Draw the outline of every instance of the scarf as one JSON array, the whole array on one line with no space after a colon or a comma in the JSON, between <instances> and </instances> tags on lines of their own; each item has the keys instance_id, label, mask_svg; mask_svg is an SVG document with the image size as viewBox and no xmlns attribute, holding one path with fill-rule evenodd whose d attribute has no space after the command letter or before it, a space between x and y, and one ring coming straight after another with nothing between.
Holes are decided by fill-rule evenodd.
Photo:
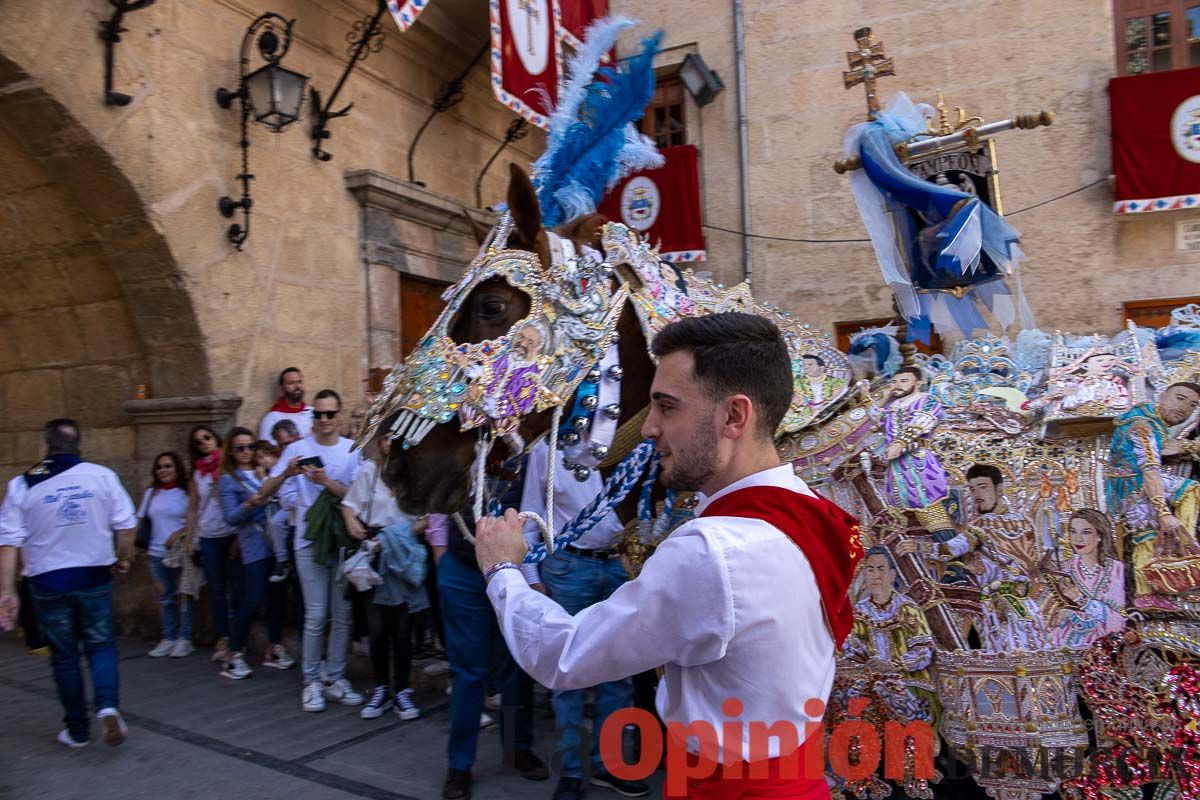
<instances>
[{"instance_id":1,"label":"scarf","mask_svg":"<svg viewBox=\"0 0 1200 800\"><path fill-rule=\"evenodd\" d=\"M293 406L288 403L285 397L280 396L270 410L270 412L278 412L291 414L300 413L307 409L306 405L302 400L298 406Z\"/></svg>"},{"instance_id":2,"label":"scarf","mask_svg":"<svg viewBox=\"0 0 1200 800\"><path fill-rule=\"evenodd\" d=\"M162 491L167 491L179 488L179 485L177 481L173 481L168 483L158 484L155 488Z\"/></svg>"},{"instance_id":3,"label":"scarf","mask_svg":"<svg viewBox=\"0 0 1200 800\"><path fill-rule=\"evenodd\" d=\"M76 454L55 454L47 457L29 469L24 476L27 486L32 487L61 473L82 462L82 458Z\"/></svg>"},{"instance_id":4,"label":"scarf","mask_svg":"<svg viewBox=\"0 0 1200 800\"><path fill-rule=\"evenodd\" d=\"M854 610L848 592L857 564L864 557L857 521L829 500L774 486L754 486L734 491L715 500L704 509L701 517L734 517L763 520L783 532L803 553L814 575L822 600L822 606L835 647L839 648L851 630Z\"/></svg>"},{"instance_id":5,"label":"scarf","mask_svg":"<svg viewBox=\"0 0 1200 800\"><path fill-rule=\"evenodd\" d=\"M219 466L221 454L221 450L218 448L211 453L196 460L194 464L194 470L198 474L215 478Z\"/></svg>"}]
</instances>

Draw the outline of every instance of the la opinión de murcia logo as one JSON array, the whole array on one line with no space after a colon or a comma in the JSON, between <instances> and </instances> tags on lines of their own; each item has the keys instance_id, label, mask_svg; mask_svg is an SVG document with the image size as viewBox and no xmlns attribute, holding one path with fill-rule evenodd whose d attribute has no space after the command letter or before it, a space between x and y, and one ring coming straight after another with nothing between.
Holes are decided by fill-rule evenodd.
<instances>
[{"instance_id":1,"label":"la opini\u00f3n de murcia logo","mask_svg":"<svg viewBox=\"0 0 1200 800\"><path fill-rule=\"evenodd\" d=\"M653 226L657 220L661 207L661 198L657 185L649 178L643 175L631 179L622 190L620 204L623 221L630 227L640 232L644 232Z\"/></svg>"},{"instance_id":2,"label":"la opini\u00f3n de murcia logo","mask_svg":"<svg viewBox=\"0 0 1200 800\"><path fill-rule=\"evenodd\" d=\"M1200 95L1193 95L1179 104L1172 115L1171 122L1171 141L1176 152L1184 159L1192 163L1200 163Z\"/></svg>"}]
</instances>

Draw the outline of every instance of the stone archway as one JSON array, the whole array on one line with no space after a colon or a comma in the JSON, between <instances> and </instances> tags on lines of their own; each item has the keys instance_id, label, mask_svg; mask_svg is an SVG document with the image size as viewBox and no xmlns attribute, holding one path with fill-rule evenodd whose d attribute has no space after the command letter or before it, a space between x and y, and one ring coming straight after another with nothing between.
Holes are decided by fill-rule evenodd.
<instances>
[{"instance_id":1,"label":"stone archway","mask_svg":"<svg viewBox=\"0 0 1200 800\"><path fill-rule=\"evenodd\" d=\"M108 154L72 114L15 64L0 54L0 343L0 459L0 477L7 478L41 456L40 424L49 417L72 416L85 428L87 455L115 467L133 492L142 482L148 442L139 442L139 427L124 406L142 383L157 397L194 398L207 396L212 387L199 326L175 259L149 219L139 195Z\"/></svg>"}]
</instances>

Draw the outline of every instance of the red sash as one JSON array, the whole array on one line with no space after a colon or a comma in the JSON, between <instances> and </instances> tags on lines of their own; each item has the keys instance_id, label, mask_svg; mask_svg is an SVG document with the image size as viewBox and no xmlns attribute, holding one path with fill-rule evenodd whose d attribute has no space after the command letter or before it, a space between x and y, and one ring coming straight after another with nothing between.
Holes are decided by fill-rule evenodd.
<instances>
[{"instance_id":1,"label":"red sash","mask_svg":"<svg viewBox=\"0 0 1200 800\"><path fill-rule=\"evenodd\" d=\"M775 486L756 486L737 490L719 498L708 505L700 517L734 517L762 520L779 529L801 550L814 574L822 600L823 609L836 648L840 648L853 624L853 606L848 593L858 562L864 557L857 521L831 501Z\"/></svg>"}]
</instances>

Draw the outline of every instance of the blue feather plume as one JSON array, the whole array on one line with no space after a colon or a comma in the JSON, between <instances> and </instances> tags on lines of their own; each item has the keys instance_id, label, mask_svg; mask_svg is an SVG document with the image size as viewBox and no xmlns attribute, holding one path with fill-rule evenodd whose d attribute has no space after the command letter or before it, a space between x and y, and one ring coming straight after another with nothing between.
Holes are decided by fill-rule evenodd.
<instances>
[{"instance_id":1,"label":"blue feather plume","mask_svg":"<svg viewBox=\"0 0 1200 800\"><path fill-rule=\"evenodd\" d=\"M621 17L600 19L589 27L583 47L570 63L568 80L562 87L559 104L550 117L546 151L534 164L533 179L545 227L550 228L581 215L594 212L605 191L634 171L661 166L665 161L649 139L638 132L632 123L639 121L653 95L655 84L653 62L663 33L659 31L643 40L643 50L618 69L599 66L602 56L612 48L620 31L635 24Z\"/></svg>"},{"instance_id":2,"label":"blue feather plume","mask_svg":"<svg viewBox=\"0 0 1200 800\"><path fill-rule=\"evenodd\" d=\"M1189 351L1200 351L1200 331L1185 329L1178 329L1164 333L1157 334L1155 343L1161 360L1167 362L1179 360L1185 357Z\"/></svg>"}]
</instances>

